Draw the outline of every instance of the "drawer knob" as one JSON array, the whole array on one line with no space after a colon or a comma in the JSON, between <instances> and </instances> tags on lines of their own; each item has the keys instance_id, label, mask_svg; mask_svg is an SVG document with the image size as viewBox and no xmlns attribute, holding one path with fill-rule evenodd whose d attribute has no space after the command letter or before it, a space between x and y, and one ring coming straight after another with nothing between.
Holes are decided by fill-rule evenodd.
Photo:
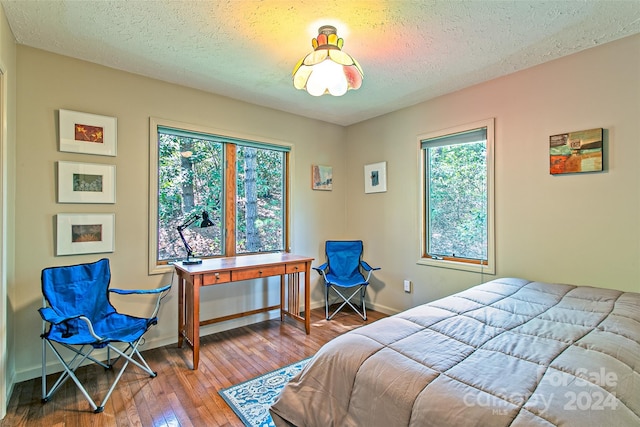
<instances>
[{"instance_id":1,"label":"drawer knob","mask_svg":"<svg viewBox=\"0 0 640 427\"><path fill-rule=\"evenodd\" d=\"M261 274L262 276L263 272L261 270L258 272L260 276Z\"/></svg>"},{"instance_id":2,"label":"drawer knob","mask_svg":"<svg viewBox=\"0 0 640 427\"><path fill-rule=\"evenodd\" d=\"M215 274L215 278L218 279L220 278L220 273L216 272Z\"/></svg>"}]
</instances>

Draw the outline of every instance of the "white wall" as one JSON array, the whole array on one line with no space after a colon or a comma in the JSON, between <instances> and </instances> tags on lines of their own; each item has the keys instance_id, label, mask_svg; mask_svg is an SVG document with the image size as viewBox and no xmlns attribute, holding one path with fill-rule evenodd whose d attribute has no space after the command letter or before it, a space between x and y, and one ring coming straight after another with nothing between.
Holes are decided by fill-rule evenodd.
<instances>
[{"instance_id":1,"label":"white wall","mask_svg":"<svg viewBox=\"0 0 640 427\"><path fill-rule=\"evenodd\" d=\"M11 346L15 354L17 381L37 376L40 363L40 319L36 309L41 306L40 273L44 267L94 261L106 255L111 260L112 284L122 287L153 288L171 280L171 274L148 276L149 117L155 117L293 143L292 176L292 252L322 259L323 253L322 242L328 238L340 238L345 230L345 169L344 148L346 131L343 127L309 119L154 80L23 46L18 46L18 122L16 221L16 275L11 299L15 323L20 330ZM114 212L116 216L115 253L55 257L54 215L68 212ZM116 164L116 205L56 204L55 162L60 160L112 164ZM118 117L117 157L110 157L58 152L57 112L59 108ZM264 283L253 281L208 289L202 293L202 317L220 316L261 307L267 298L272 306L280 293L277 284L268 294ZM160 313L160 324L148 334L148 347L177 342L177 291L175 287ZM311 164L334 165L334 190L329 192L311 190ZM204 327L204 334L264 319L265 314ZM323 293L317 285L317 274L312 273L312 298L320 305ZM125 312L133 312L137 307L121 298L112 298ZM332 215L327 215L326 206L333 206Z\"/></svg>"},{"instance_id":2,"label":"white wall","mask_svg":"<svg viewBox=\"0 0 640 427\"><path fill-rule=\"evenodd\" d=\"M415 264L419 257L418 135L491 117L495 118L495 173L497 277L516 276L537 280L599 286L640 292L640 34L463 90L349 127L347 152L348 166L347 231L349 235L363 237L370 262L381 267L371 296L376 303L393 310L401 310L442 296L495 277ZM549 175L549 135L599 127L605 128L605 172L554 176ZM387 161L388 191L384 193L363 194L363 166L378 161ZM416 292L406 295L402 288L402 279L412 279Z\"/></svg>"}]
</instances>

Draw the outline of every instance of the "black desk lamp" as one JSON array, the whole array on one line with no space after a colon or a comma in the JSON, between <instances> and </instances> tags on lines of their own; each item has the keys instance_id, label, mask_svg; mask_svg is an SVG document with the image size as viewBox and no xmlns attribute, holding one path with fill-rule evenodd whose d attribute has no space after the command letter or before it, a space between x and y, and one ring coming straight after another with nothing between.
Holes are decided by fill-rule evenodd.
<instances>
[{"instance_id":1,"label":"black desk lamp","mask_svg":"<svg viewBox=\"0 0 640 427\"><path fill-rule=\"evenodd\" d=\"M209 227L214 225L210 219L208 214L205 210L200 214L194 214L187 219L184 223L177 227L177 229L185 247L187 254L187 259L182 261L182 265L188 265L201 264L203 259L197 258L190 258L193 254L192 248L190 246L184 236L183 231L202 217L202 221L199 227L204 228Z\"/></svg>"}]
</instances>

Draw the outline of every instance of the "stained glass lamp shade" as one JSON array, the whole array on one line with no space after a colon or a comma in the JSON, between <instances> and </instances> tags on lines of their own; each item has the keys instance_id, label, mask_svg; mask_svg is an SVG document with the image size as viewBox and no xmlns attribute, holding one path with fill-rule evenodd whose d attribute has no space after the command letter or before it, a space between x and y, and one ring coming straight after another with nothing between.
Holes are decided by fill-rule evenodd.
<instances>
[{"instance_id":1,"label":"stained glass lamp shade","mask_svg":"<svg viewBox=\"0 0 640 427\"><path fill-rule=\"evenodd\" d=\"M344 95L348 90L360 88L363 78L363 72L361 67L355 59L341 50L344 42L342 38L337 37L336 27L326 25L319 28L317 38L312 39L313 51L300 60L293 70L293 82L296 89L306 90L310 94L317 97L326 94L337 96Z\"/></svg>"}]
</instances>

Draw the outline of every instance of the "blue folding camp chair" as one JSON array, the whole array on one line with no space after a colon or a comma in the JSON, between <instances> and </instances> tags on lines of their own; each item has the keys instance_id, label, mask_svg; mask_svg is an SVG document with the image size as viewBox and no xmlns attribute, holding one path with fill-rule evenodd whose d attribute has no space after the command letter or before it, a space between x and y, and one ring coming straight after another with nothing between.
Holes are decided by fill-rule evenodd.
<instances>
[{"instance_id":1,"label":"blue folding camp chair","mask_svg":"<svg viewBox=\"0 0 640 427\"><path fill-rule=\"evenodd\" d=\"M327 262L318 267L312 267L323 277L326 286L325 293L325 311L327 320L330 320L347 304L366 321L365 294L372 272L381 268L374 268L362 260L363 248L363 241L357 240L355 241L326 241L325 250ZM341 305L329 316L330 294L331 288L339 298L338 302L342 301ZM360 295L360 307L354 306L351 300L355 295ZM368 273L366 279L362 273L361 269Z\"/></svg>"},{"instance_id":2,"label":"blue folding camp chair","mask_svg":"<svg viewBox=\"0 0 640 427\"><path fill-rule=\"evenodd\" d=\"M101 412L128 364L132 362L153 377L157 375L148 365L138 350L146 331L157 322L157 315L161 300L168 294L171 284L153 290L134 290L108 289L111 277L108 259L102 259L96 262L70 266L44 268L41 277L43 300L43 307L38 310L43 320L42 339L42 402L46 403L57 390L71 377L90 404L95 413ZM125 362L113 381L100 406L95 403L81 383L75 373L76 369L88 360L100 365L109 370L121 357ZM148 319L118 313L109 300L109 291L124 295L137 294L156 294L156 303L152 314ZM47 392L47 346L51 349L64 368L51 388ZM106 363L98 360L92 356L93 350L107 347ZM60 351L63 347L72 352L67 362ZM112 350L119 355L112 363L111 356Z\"/></svg>"}]
</instances>

